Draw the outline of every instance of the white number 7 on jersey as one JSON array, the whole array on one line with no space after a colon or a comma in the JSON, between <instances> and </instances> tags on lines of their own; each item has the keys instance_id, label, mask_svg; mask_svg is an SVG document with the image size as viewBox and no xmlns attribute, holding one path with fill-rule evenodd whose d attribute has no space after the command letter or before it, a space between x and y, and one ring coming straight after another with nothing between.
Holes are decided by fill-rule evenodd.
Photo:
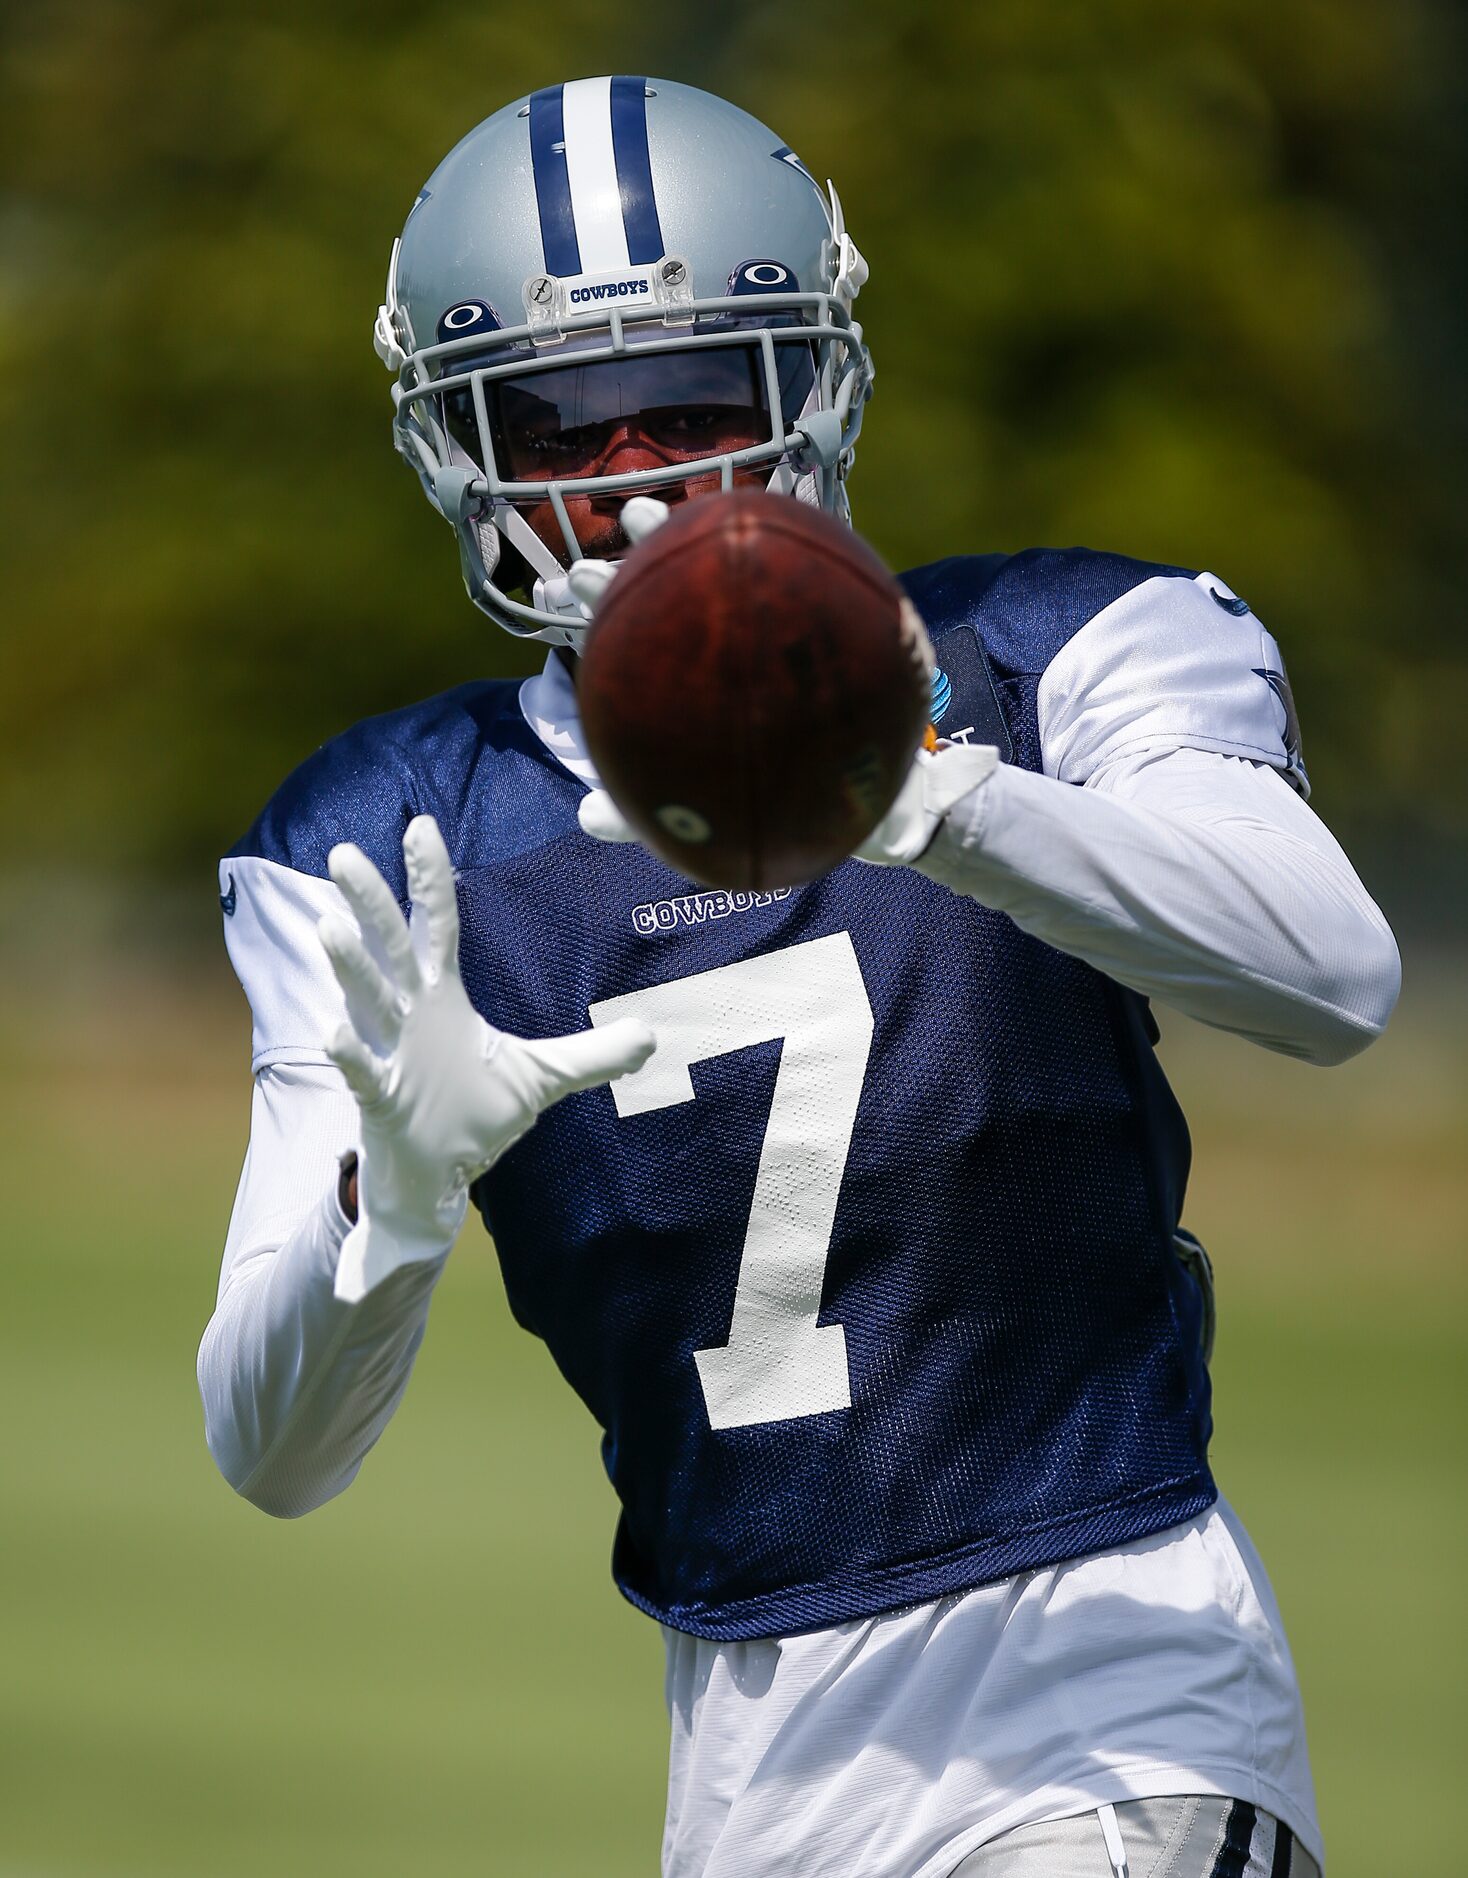
<instances>
[{"instance_id":1,"label":"white number 7 on jersey","mask_svg":"<svg viewBox=\"0 0 1468 1878\"><path fill-rule=\"evenodd\" d=\"M610 1085L618 1113L624 1118L694 1100L690 1064L775 1039L784 1040L754 1191L727 1344L694 1353L712 1427L736 1427L831 1411L851 1405L844 1328L817 1322L832 1227L872 1038L873 1015L849 934L843 932L603 1001L589 1007L593 1025L635 1015L653 1028L658 1046L643 1068Z\"/></svg>"}]
</instances>

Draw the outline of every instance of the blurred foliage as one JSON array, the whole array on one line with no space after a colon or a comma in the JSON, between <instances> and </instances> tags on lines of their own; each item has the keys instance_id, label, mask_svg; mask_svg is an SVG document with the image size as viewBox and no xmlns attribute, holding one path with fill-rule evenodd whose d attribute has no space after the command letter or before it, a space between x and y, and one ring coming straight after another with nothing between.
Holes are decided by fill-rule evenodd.
<instances>
[{"instance_id":1,"label":"blurred foliage","mask_svg":"<svg viewBox=\"0 0 1468 1878\"><path fill-rule=\"evenodd\" d=\"M1365 837L1392 828L1451 838L1468 824L1462 601L1465 362L1457 341L1465 265L1461 19L1435 0L1093 0L751 4L718 12L650 0L630 14L585 0L548 7L205 5L202 0L51 0L0 25L0 308L8 629L0 649L0 857L175 871L203 866L306 750L358 716L526 658L468 608L451 539L390 450L387 380L368 343L390 243L423 176L471 124L527 88L587 72L624 69L681 78L721 91L773 124L819 175L834 174L874 274L860 304L880 373L854 485L858 522L897 566L956 552L1076 541L1217 570L1250 599L1287 650L1322 811Z\"/></svg>"}]
</instances>

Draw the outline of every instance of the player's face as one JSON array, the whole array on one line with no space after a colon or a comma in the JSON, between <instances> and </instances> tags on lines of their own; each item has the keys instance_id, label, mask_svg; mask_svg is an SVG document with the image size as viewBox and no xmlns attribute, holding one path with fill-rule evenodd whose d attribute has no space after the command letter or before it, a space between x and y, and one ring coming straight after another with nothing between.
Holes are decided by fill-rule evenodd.
<instances>
[{"instance_id":1,"label":"player's face","mask_svg":"<svg viewBox=\"0 0 1468 1878\"><path fill-rule=\"evenodd\" d=\"M721 485L717 471L690 478L677 474L683 465L770 442L773 430L761 355L753 345L736 344L638 356L635 350L615 359L557 366L484 383L497 469L505 479L562 483L568 516L583 556L607 559L626 550L619 517L629 492L576 495L574 483L591 477L669 471L666 483L647 483L644 491L672 504L711 492ZM568 550L549 500L524 504L524 518L557 557ZM468 399L447 399L450 430L477 461L481 451ZM767 482L768 465L736 473L735 482Z\"/></svg>"},{"instance_id":2,"label":"player's face","mask_svg":"<svg viewBox=\"0 0 1468 1878\"><path fill-rule=\"evenodd\" d=\"M594 559L613 558L623 553L629 544L618 519L628 495L577 496L567 491L566 510L583 557ZM624 435L613 439L602 467L586 471L587 475L613 474L668 466L670 459L631 425ZM718 490L722 483L715 472L644 489L671 506ZM525 519L552 552L564 557L566 548L559 522L549 502L528 505L524 511ZM769 470L737 470L732 480L737 484L767 482ZM724 447L734 449L765 440L759 436L747 436Z\"/></svg>"}]
</instances>

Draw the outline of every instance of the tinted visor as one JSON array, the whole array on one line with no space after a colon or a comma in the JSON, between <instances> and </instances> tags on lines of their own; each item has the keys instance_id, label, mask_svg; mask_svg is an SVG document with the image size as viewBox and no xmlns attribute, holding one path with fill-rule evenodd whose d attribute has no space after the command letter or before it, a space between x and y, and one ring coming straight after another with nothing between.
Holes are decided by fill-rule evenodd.
<instances>
[{"instance_id":1,"label":"tinted visor","mask_svg":"<svg viewBox=\"0 0 1468 1878\"><path fill-rule=\"evenodd\" d=\"M815 377L811 346L797 342L775 347L781 406L778 429L771 415L763 352L758 345L696 345L683 350L637 355L636 351L586 364L571 363L483 381L498 474L513 481L553 481L603 473L608 452L624 435L670 464L685 463L770 443L786 434L803 409ZM478 463L483 454L468 390L445 395L447 427L461 447Z\"/></svg>"}]
</instances>

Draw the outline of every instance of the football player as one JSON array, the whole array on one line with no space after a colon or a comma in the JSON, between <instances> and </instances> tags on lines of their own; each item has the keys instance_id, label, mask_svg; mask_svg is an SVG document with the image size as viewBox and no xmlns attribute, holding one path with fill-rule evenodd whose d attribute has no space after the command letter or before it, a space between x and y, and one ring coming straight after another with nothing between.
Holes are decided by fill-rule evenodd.
<instances>
[{"instance_id":1,"label":"football player","mask_svg":"<svg viewBox=\"0 0 1468 1878\"><path fill-rule=\"evenodd\" d=\"M867 272L838 204L776 135L732 105L677 83L616 76L557 85L511 103L467 135L427 181L395 246L375 341L394 378L395 442L454 531L471 599L501 627L551 648L527 683L476 682L346 731L304 762L220 866L226 938L253 1014L253 1127L199 1369L212 1453L235 1488L272 1515L302 1515L348 1486L403 1395L443 1264L472 1199L493 1236L511 1303L594 1413L622 1510L612 1566L622 1593L664 1627L672 1742L664 1873L1068 1878L1069 1874L1315 1878L1322 1856L1295 1675L1266 1573L1209 1472L1211 1281L1202 1249L1180 1229L1189 1135L1157 1062L1151 1000L1305 1061L1339 1063L1381 1032L1399 985L1392 934L1312 809L1285 668L1273 636L1220 576L1078 549L948 556L903 576L935 645L937 754L923 757L861 858L783 894L701 894L632 842L597 783L578 728L574 658L601 583L665 507L741 481L847 516L846 488L872 367L854 305Z\"/></svg>"}]
</instances>

